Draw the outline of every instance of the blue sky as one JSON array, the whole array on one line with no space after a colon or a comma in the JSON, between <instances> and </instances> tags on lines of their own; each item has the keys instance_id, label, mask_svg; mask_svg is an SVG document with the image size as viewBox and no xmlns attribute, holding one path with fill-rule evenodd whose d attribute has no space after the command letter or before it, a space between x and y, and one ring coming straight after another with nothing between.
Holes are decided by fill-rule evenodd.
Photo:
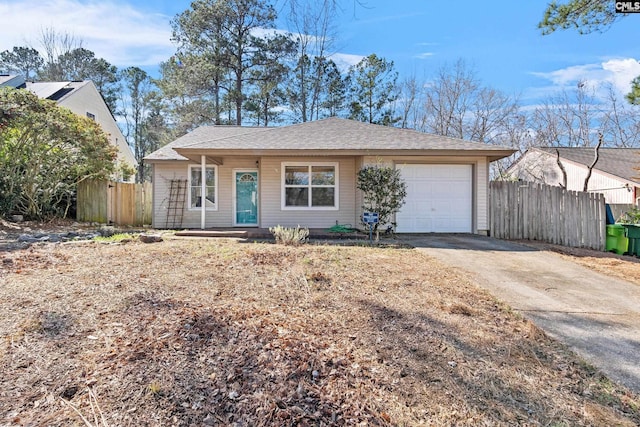
<instances>
[{"instance_id":1,"label":"blue sky","mask_svg":"<svg viewBox=\"0 0 640 427\"><path fill-rule=\"evenodd\" d=\"M544 37L536 27L547 4L546 0L510 2L496 0L449 2L430 0L364 0L364 7L353 7L353 0L341 0L344 7L334 45L336 56L351 63L371 53L393 60L402 77L412 75L427 80L444 64L451 64L461 57L474 68L483 83L511 95L518 95L524 104L532 104L558 89L575 87L578 81L585 80L596 86L603 83L612 83L622 92L628 91L630 79L640 74L640 14L629 16L616 23L609 31L582 36L573 31L562 31ZM31 45L38 48L38 38L42 29L52 27L59 31L69 32L84 40L84 46L118 67L136 65L152 71L159 62L167 59L175 52L170 40L170 19L190 6L190 1L116 0L87 1L67 0L0 0L0 51L19 45Z\"/></svg>"}]
</instances>

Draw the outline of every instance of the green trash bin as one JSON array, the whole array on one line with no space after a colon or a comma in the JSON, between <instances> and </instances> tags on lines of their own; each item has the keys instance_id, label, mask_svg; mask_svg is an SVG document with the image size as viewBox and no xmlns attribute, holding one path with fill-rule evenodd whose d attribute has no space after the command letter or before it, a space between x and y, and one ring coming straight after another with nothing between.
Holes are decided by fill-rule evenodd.
<instances>
[{"instance_id":1,"label":"green trash bin","mask_svg":"<svg viewBox=\"0 0 640 427\"><path fill-rule=\"evenodd\" d=\"M634 224L623 224L625 231L625 236L628 240L628 251L630 255L640 256L640 225Z\"/></svg>"},{"instance_id":2,"label":"green trash bin","mask_svg":"<svg viewBox=\"0 0 640 427\"><path fill-rule=\"evenodd\" d=\"M625 254L628 250L628 245L629 241L625 234L626 230L624 226L620 224L611 224L606 226L607 231L606 242L606 251L610 252L614 252L618 254Z\"/></svg>"}]
</instances>

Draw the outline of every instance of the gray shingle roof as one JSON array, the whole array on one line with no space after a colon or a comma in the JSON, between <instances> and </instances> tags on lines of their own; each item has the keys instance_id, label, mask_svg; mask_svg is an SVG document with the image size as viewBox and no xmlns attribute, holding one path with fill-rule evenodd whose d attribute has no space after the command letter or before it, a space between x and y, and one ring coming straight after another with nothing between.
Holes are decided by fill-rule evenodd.
<instances>
[{"instance_id":1,"label":"gray shingle roof","mask_svg":"<svg viewBox=\"0 0 640 427\"><path fill-rule=\"evenodd\" d=\"M636 148L601 148L599 151L599 159L594 168L595 169L633 182L640 183L640 173L637 169L640 165L640 149ZM558 147L561 158L583 165L588 166L593 162L594 156L594 148L572 147ZM556 147L544 147L538 149L544 152L551 154L555 156Z\"/></svg>"},{"instance_id":2,"label":"gray shingle roof","mask_svg":"<svg viewBox=\"0 0 640 427\"><path fill-rule=\"evenodd\" d=\"M199 128L146 157L147 160L157 160L184 159L174 149L180 152L203 150L256 150L260 151L271 150L284 151L289 150L330 151L363 150L383 152L403 150L433 150L491 152L499 157L508 155L514 151L507 147L497 146L428 134L412 130L388 127L333 117L326 119L280 127L264 128L246 128L215 126Z\"/></svg>"},{"instance_id":3,"label":"gray shingle roof","mask_svg":"<svg viewBox=\"0 0 640 427\"><path fill-rule=\"evenodd\" d=\"M186 147L210 141L214 141L218 139L224 139L249 133L254 133L267 130L270 128L230 126L201 126L157 150L144 158L146 160L187 160L187 158L177 153L174 148Z\"/></svg>"}]
</instances>

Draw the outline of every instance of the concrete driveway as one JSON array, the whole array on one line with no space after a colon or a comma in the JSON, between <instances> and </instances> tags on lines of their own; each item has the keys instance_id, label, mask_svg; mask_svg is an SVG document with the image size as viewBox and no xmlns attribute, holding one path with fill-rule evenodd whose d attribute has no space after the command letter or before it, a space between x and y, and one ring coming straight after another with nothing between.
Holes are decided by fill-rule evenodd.
<instances>
[{"instance_id":1,"label":"concrete driveway","mask_svg":"<svg viewBox=\"0 0 640 427\"><path fill-rule=\"evenodd\" d=\"M569 346L586 361L599 368L611 379L627 386L635 392L640 394L640 286L600 274L551 253L539 251L530 247L486 237L471 235L401 235L400 239L457 270L462 272L544 330Z\"/></svg>"}]
</instances>

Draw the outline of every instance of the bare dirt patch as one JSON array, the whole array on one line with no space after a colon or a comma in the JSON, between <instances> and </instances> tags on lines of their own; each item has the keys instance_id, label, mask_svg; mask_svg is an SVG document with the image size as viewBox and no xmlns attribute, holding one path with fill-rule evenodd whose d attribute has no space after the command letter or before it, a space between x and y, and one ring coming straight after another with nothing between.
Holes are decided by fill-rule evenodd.
<instances>
[{"instance_id":1,"label":"bare dirt patch","mask_svg":"<svg viewBox=\"0 0 640 427\"><path fill-rule=\"evenodd\" d=\"M83 425L82 418L104 417L106 425L471 425L640 425L639 398L611 382L478 287L432 259L410 249L309 245L294 248L268 244L204 240L169 240L156 244L41 244L0 254L0 425Z\"/></svg>"}]
</instances>

